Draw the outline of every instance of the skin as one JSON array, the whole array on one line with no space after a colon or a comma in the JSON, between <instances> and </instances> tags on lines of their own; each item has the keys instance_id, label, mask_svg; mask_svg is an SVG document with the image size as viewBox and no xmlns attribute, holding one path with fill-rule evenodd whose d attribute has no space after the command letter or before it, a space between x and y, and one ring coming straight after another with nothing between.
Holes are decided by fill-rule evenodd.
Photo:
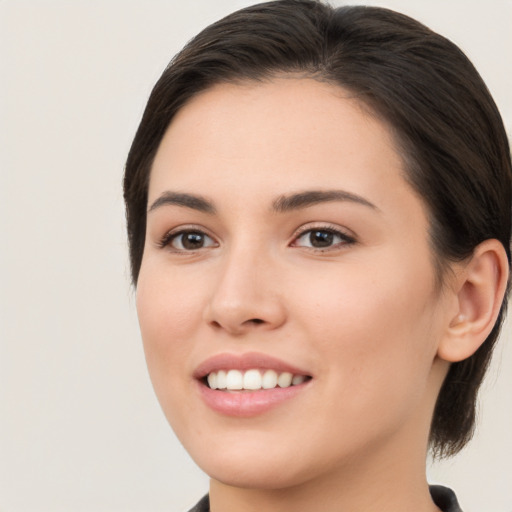
<instances>
[{"instance_id":1,"label":"skin","mask_svg":"<svg viewBox=\"0 0 512 512\"><path fill-rule=\"evenodd\" d=\"M157 204L148 213L146 242L137 291L137 307L148 367L156 393L171 426L198 465L211 476L211 508L213 512L266 510L435 511L424 475L430 417L449 364L437 355L459 311L455 286L436 287L424 204L403 178L403 165L387 126L367 112L342 89L308 79L278 78L265 83L216 86L197 96L179 111L162 140L153 165L149 188L149 207L169 191L202 196L215 207L215 214L179 204ZM240 354L255 351L270 355L306 370L312 379L297 396L262 414L247 418L230 417L211 410L201 399L193 372L206 358L222 353ZM279 197L310 191L346 191L372 204L336 199L285 211L271 209ZM163 247L161 241L172 230L204 231L205 247L193 250L183 249L179 236ZM341 231L330 247L320 250L312 247L307 229Z\"/></svg>"}]
</instances>

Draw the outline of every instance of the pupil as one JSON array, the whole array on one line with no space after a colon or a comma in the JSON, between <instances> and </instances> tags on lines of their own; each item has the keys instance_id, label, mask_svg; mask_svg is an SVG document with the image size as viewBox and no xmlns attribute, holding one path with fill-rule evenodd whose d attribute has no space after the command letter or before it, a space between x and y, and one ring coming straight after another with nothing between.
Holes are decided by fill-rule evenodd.
<instances>
[{"instance_id":1,"label":"pupil","mask_svg":"<svg viewBox=\"0 0 512 512\"><path fill-rule=\"evenodd\" d=\"M327 247L332 246L334 234L324 231L315 231L311 233L310 238L311 245L314 247Z\"/></svg>"},{"instance_id":2,"label":"pupil","mask_svg":"<svg viewBox=\"0 0 512 512\"><path fill-rule=\"evenodd\" d=\"M183 237L182 242L184 248L189 249L197 249L202 247L204 243L204 238L201 233L197 233L191 232L193 233L186 233Z\"/></svg>"}]
</instances>

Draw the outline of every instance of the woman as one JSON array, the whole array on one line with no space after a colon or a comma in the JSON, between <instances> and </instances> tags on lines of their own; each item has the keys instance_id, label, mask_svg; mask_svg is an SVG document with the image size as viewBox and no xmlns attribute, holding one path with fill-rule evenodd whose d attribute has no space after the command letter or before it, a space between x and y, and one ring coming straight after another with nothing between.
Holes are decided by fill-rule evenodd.
<instances>
[{"instance_id":1,"label":"woman","mask_svg":"<svg viewBox=\"0 0 512 512\"><path fill-rule=\"evenodd\" d=\"M510 258L510 152L500 115L478 73L455 45L408 17L384 9L360 7L331 8L313 0L281 0L244 9L205 29L171 62L152 92L128 158L124 185L133 280L137 288L137 306L149 372L164 413L188 452L211 479L210 492L194 510L451 511L461 510L449 489L428 486L424 472L427 449L440 457L456 453L469 441L474 426L476 396L504 317Z\"/></svg>"}]
</instances>

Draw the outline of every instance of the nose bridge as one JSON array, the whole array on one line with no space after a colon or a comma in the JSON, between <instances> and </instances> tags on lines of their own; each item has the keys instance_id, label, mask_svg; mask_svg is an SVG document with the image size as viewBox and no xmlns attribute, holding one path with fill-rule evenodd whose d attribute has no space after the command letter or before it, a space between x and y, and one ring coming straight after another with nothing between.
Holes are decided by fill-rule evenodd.
<instances>
[{"instance_id":1,"label":"nose bridge","mask_svg":"<svg viewBox=\"0 0 512 512\"><path fill-rule=\"evenodd\" d=\"M274 276L274 263L269 251L264 244L255 243L254 237L249 241L244 235L227 250L218 269L218 277L206 313L208 322L235 334L239 334L256 327L276 328L284 321L284 309Z\"/></svg>"}]
</instances>

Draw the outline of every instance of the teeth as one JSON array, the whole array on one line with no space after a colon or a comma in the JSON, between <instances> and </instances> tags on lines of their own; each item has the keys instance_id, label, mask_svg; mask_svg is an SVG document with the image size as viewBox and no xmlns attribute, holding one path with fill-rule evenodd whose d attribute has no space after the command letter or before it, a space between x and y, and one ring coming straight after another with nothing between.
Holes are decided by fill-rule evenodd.
<instances>
[{"instance_id":1,"label":"teeth","mask_svg":"<svg viewBox=\"0 0 512 512\"><path fill-rule=\"evenodd\" d=\"M216 383L217 389L226 389L226 372L222 370L218 372L217 371L217 376Z\"/></svg>"},{"instance_id":2,"label":"teeth","mask_svg":"<svg viewBox=\"0 0 512 512\"><path fill-rule=\"evenodd\" d=\"M228 370L226 378L226 388L230 390L239 390L243 389L243 376L241 372L237 370Z\"/></svg>"},{"instance_id":3,"label":"teeth","mask_svg":"<svg viewBox=\"0 0 512 512\"><path fill-rule=\"evenodd\" d=\"M243 376L243 389L256 390L261 389L262 385L262 376L258 370L247 370Z\"/></svg>"},{"instance_id":4,"label":"teeth","mask_svg":"<svg viewBox=\"0 0 512 512\"><path fill-rule=\"evenodd\" d=\"M262 381L262 385L263 389L270 389L276 387L277 383L278 377L276 372L272 370L267 370L263 375Z\"/></svg>"},{"instance_id":5,"label":"teeth","mask_svg":"<svg viewBox=\"0 0 512 512\"><path fill-rule=\"evenodd\" d=\"M298 385L304 382L305 380L305 376L301 375L294 375L292 379L292 385Z\"/></svg>"},{"instance_id":6,"label":"teeth","mask_svg":"<svg viewBox=\"0 0 512 512\"><path fill-rule=\"evenodd\" d=\"M218 378L217 373L213 372L208 375L207 380L208 384L211 389L217 389L217 384Z\"/></svg>"},{"instance_id":7,"label":"teeth","mask_svg":"<svg viewBox=\"0 0 512 512\"><path fill-rule=\"evenodd\" d=\"M288 372L284 372L279 375L278 378L277 382L280 388L288 387L290 386L292 382L293 376L292 374Z\"/></svg>"},{"instance_id":8,"label":"teeth","mask_svg":"<svg viewBox=\"0 0 512 512\"><path fill-rule=\"evenodd\" d=\"M294 375L288 372L277 373L275 370L267 370L262 374L260 370L256 369L251 369L244 372L232 369L233 370L221 370L217 372L211 372L207 377L208 386L212 389L229 390L250 390L271 389L277 387L284 388L301 384L306 380L306 376L302 375Z\"/></svg>"}]
</instances>

